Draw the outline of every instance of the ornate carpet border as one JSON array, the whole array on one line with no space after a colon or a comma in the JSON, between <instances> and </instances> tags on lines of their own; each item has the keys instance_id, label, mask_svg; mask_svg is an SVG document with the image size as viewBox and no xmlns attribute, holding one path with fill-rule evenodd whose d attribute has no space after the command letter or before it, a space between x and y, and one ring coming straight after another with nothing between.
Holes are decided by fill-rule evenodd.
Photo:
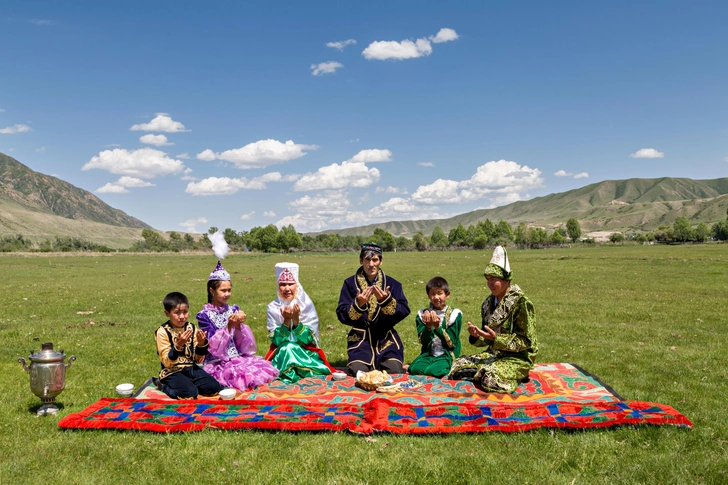
<instances>
[{"instance_id":1,"label":"ornate carpet border","mask_svg":"<svg viewBox=\"0 0 728 485\"><path fill-rule=\"evenodd\" d=\"M484 406L464 404L418 406L378 398L362 405L348 404L294 404L275 401L235 401L231 405L209 400L174 401L103 398L80 412L68 415L58 422L61 429L111 429L168 432L200 431L206 428L302 431L347 431L364 434L387 432L398 434L440 434L445 433L516 432L540 428L571 428L578 429L640 424L671 425L692 428L692 424L686 417L669 406L655 403L633 401L574 403L566 402L502 404Z\"/></svg>"}]
</instances>

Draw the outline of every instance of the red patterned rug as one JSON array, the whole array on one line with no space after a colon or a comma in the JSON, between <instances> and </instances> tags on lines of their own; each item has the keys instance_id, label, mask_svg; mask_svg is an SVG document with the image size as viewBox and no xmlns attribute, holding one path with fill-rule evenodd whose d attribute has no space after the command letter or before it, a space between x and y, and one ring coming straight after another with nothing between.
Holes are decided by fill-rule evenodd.
<instances>
[{"instance_id":1,"label":"red patterned rug","mask_svg":"<svg viewBox=\"0 0 728 485\"><path fill-rule=\"evenodd\" d=\"M423 384L419 388L393 394L367 392L355 387L353 379L337 382L327 379L305 379L294 385L275 382L246 393L240 393L235 400L200 399L192 401L176 401L168 399L151 386L144 386L135 398L121 399L104 398L78 413L71 414L58 421L63 429L126 429L162 432L195 431L207 427L227 429L261 429L303 431L349 431L357 433L388 432L404 434L451 433L499 431L512 432L544 427L569 428L594 428L628 424L664 424L693 427L687 418L669 406L654 403L625 401L596 378L573 364L539 364L524 384L512 395L484 393L468 382L409 376ZM394 381L406 380L408 376L401 376Z\"/></svg>"}]
</instances>

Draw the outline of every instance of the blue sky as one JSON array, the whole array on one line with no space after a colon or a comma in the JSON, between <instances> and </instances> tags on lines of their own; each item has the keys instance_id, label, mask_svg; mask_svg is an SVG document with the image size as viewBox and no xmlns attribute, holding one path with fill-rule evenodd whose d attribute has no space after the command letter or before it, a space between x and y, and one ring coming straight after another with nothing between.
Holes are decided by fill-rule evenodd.
<instances>
[{"instance_id":1,"label":"blue sky","mask_svg":"<svg viewBox=\"0 0 728 485\"><path fill-rule=\"evenodd\" d=\"M0 7L0 150L39 172L51 174L94 193L109 204L162 230L204 231L211 226L247 230L254 226L292 223L301 233L387 221L445 217L566 190L609 179L672 177L713 178L728 176L728 2L482 2L324 2L42 2L5 0Z\"/></svg>"}]
</instances>

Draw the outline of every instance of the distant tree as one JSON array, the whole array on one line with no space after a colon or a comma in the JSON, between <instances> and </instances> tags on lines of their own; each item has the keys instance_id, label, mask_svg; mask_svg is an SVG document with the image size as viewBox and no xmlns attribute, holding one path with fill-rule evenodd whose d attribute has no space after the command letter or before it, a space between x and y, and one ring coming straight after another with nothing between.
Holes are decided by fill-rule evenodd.
<instances>
[{"instance_id":1,"label":"distant tree","mask_svg":"<svg viewBox=\"0 0 728 485\"><path fill-rule=\"evenodd\" d=\"M406 250L410 249L414 247L414 245L413 241L404 236L400 236L395 239L396 247L399 250Z\"/></svg>"},{"instance_id":2,"label":"distant tree","mask_svg":"<svg viewBox=\"0 0 728 485\"><path fill-rule=\"evenodd\" d=\"M430 241L431 245L438 248L442 248L446 247L448 243L448 239L443 230L438 226L436 226L433 231L430 237Z\"/></svg>"},{"instance_id":3,"label":"distant tree","mask_svg":"<svg viewBox=\"0 0 728 485\"><path fill-rule=\"evenodd\" d=\"M576 218L571 218L567 220L566 226L566 230L570 239L575 243L580 238L582 231L579 223Z\"/></svg>"},{"instance_id":4,"label":"distant tree","mask_svg":"<svg viewBox=\"0 0 728 485\"><path fill-rule=\"evenodd\" d=\"M467 244L468 233L466 228L460 223L449 232L448 237L448 241L450 246L466 246Z\"/></svg>"},{"instance_id":5,"label":"distant tree","mask_svg":"<svg viewBox=\"0 0 728 485\"><path fill-rule=\"evenodd\" d=\"M713 225L711 231L712 236L714 239L723 241L728 240L728 220L724 221L720 221L714 224Z\"/></svg>"},{"instance_id":6,"label":"distant tree","mask_svg":"<svg viewBox=\"0 0 728 485\"><path fill-rule=\"evenodd\" d=\"M249 247L258 251L271 252L277 251L278 249L276 245L278 241L278 228L272 224L267 225L269 226L259 227L259 226L252 228L248 234L248 239Z\"/></svg>"},{"instance_id":7,"label":"distant tree","mask_svg":"<svg viewBox=\"0 0 728 485\"><path fill-rule=\"evenodd\" d=\"M144 249L155 251L163 251L168 249L169 245L167 240L162 237L159 233L151 229L146 228L142 230L142 237L144 240Z\"/></svg>"},{"instance_id":8,"label":"distant tree","mask_svg":"<svg viewBox=\"0 0 728 485\"><path fill-rule=\"evenodd\" d=\"M245 233L240 231L240 233L230 228L226 228L223 232L224 239L232 249L241 250L245 248Z\"/></svg>"},{"instance_id":9,"label":"distant tree","mask_svg":"<svg viewBox=\"0 0 728 485\"><path fill-rule=\"evenodd\" d=\"M710 234L710 230L704 222L700 222L696 228L694 232L695 240L699 242L704 243L707 239Z\"/></svg>"},{"instance_id":10,"label":"distant tree","mask_svg":"<svg viewBox=\"0 0 728 485\"><path fill-rule=\"evenodd\" d=\"M376 242L386 251L393 251L396 245L396 243L393 235L387 231L381 228L376 228L371 238Z\"/></svg>"},{"instance_id":11,"label":"distant tree","mask_svg":"<svg viewBox=\"0 0 728 485\"><path fill-rule=\"evenodd\" d=\"M424 235L422 231L420 231L413 236L413 240L415 247L418 251L423 251L427 249L428 248L428 244L427 239Z\"/></svg>"},{"instance_id":12,"label":"distant tree","mask_svg":"<svg viewBox=\"0 0 728 485\"><path fill-rule=\"evenodd\" d=\"M191 249L195 248L195 242L193 237L191 234L187 233L183 238L184 242L184 246L189 249Z\"/></svg>"},{"instance_id":13,"label":"distant tree","mask_svg":"<svg viewBox=\"0 0 728 485\"><path fill-rule=\"evenodd\" d=\"M481 229L484 234L488 237L489 241L495 239L497 236L497 232L496 227L491 220L487 218L486 220L478 223L478 225Z\"/></svg>"},{"instance_id":14,"label":"distant tree","mask_svg":"<svg viewBox=\"0 0 728 485\"><path fill-rule=\"evenodd\" d=\"M211 249L212 248L212 244L208 236L206 233L201 235L198 241L197 246L199 248Z\"/></svg>"},{"instance_id":15,"label":"distant tree","mask_svg":"<svg viewBox=\"0 0 728 485\"><path fill-rule=\"evenodd\" d=\"M501 240L513 241L513 230L510 224L506 221L501 219L498 223L496 227L496 237Z\"/></svg>"},{"instance_id":16,"label":"distant tree","mask_svg":"<svg viewBox=\"0 0 728 485\"><path fill-rule=\"evenodd\" d=\"M281 228L277 235L275 247L288 252L291 248L301 248L303 244L300 236L295 229L293 225L288 225Z\"/></svg>"},{"instance_id":17,"label":"distant tree","mask_svg":"<svg viewBox=\"0 0 728 485\"><path fill-rule=\"evenodd\" d=\"M526 238L527 244L531 247L538 247L542 246L548 242L548 234L546 230L542 228L538 227L532 227L528 229Z\"/></svg>"},{"instance_id":18,"label":"distant tree","mask_svg":"<svg viewBox=\"0 0 728 485\"><path fill-rule=\"evenodd\" d=\"M483 234L476 237L473 242L473 248L476 249L480 250L485 249L488 245L488 237Z\"/></svg>"},{"instance_id":19,"label":"distant tree","mask_svg":"<svg viewBox=\"0 0 728 485\"><path fill-rule=\"evenodd\" d=\"M693 234L693 230L687 218L683 216L678 216L675 221L673 225L673 236L675 241L681 242L685 242L690 241L694 238Z\"/></svg>"},{"instance_id":20,"label":"distant tree","mask_svg":"<svg viewBox=\"0 0 728 485\"><path fill-rule=\"evenodd\" d=\"M548 239L550 244L555 245L561 245L565 243L566 242L566 238L563 232L563 229L559 230L557 229L550 235Z\"/></svg>"},{"instance_id":21,"label":"distant tree","mask_svg":"<svg viewBox=\"0 0 728 485\"><path fill-rule=\"evenodd\" d=\"M717 240L721 240L723 241L728 240L728 209L727 212L727 218L714 224L711 229L712 237Z\"/></svg>"},{"instance_id":22,"label":"distant tree","mask_svg":"<svg viewBox=\"0 0 728 485\"><path fill-rule=\"evenodd\" d=\"M212 235L213 234L217 232L218 232L218 228L214 226L213 226L208 229L208 234Z\"/></svg>"},{"instance_id":23,"label":"distant tree","mask_svg":"<svg viewBox=\"0 0 728 485\"><path fill-rule=\"evenodd\" d=\"M618 232L614 232L616 233L612 233L609 237L609 240L613 243L619 243L623 242L625 238L623 234Z\"/></svg>"},{"instance_id":24,"label":"distant tree","mask_svg":"<svg viewBox=\"0 0 728 485\"><path fill-rule=\"evenodd\" d=\"M515 231L514 232L514 241L516 245L520 246L524 246L528 244L527 238L528 234L528 228L525 222L520 222Z\"/></svg>"}]
</instances>

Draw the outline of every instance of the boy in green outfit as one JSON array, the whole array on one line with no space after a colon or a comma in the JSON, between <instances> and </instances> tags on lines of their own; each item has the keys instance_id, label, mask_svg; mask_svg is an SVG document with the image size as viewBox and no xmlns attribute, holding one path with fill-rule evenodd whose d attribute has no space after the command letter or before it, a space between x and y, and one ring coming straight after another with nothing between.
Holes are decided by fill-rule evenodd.
<instances>
[{"instance_id":1,"label":"boy in green outfit","mask_svg":"<svg viewBox=\"0 0 728 485\"><path fill-rule=\"evenodd\" d=\"M412 363L409 368L409 373L415 375L425 375L442 378L449 373L453 361L460 356L461 345L460 340L460 334L462 323L462 311L447 306L446 301L450 294L448 281L441 277L434 277L427 282L426 289L430 304L429 308L419 311L416 317L417 332L421 343L421 353Z\"/></svg>"}]
</instances>

